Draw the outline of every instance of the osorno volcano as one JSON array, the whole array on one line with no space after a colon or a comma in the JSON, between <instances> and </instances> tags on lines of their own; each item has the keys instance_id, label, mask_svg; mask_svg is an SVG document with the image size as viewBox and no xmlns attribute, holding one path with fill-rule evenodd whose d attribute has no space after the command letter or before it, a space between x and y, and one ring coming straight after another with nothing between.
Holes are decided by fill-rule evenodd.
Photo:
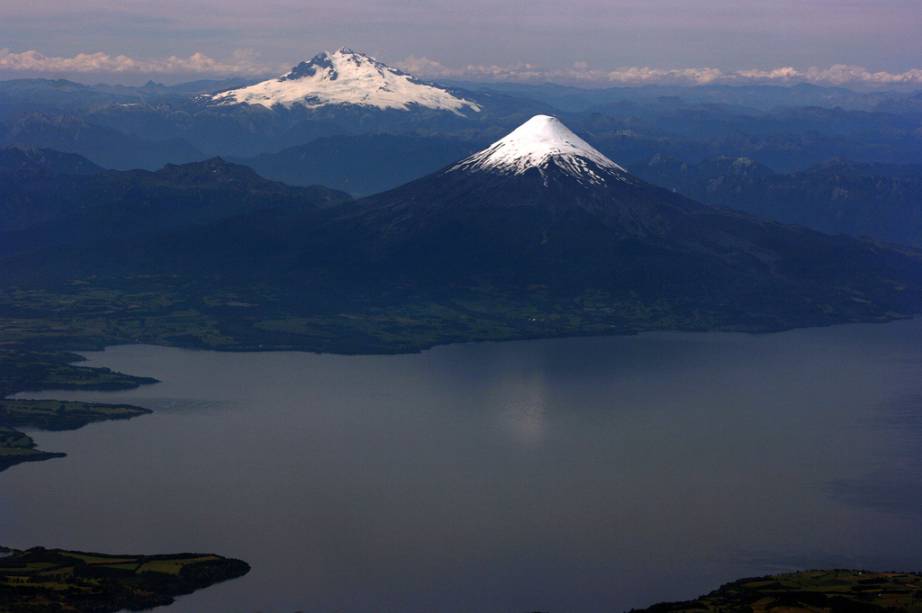
<instances>
[{"instance_id":1,"label":"osorno volcano","mask_svg":"<svg viewBox=\"0 0 922 613\"><path fill-rule=\"evenodd\" d=\"M340 209L310 231L302 261L312 270L337 271L346 279L354 275L448 297L467 291L539 298L545 304L588 309L615 322L623 318L666 327L771 329L810 324L883 319L915 313L922 304L922 261L918 253L766 221L729 210L710 207L641 181L579 137L553 116L538 115L487 148L436 173Z\"/></svg>"},{"instance_id":2,"label":"osorno volcano","mask_svg":"<svg viewBox=\"0 0 922 613\"><path fill-rule=\"evenodd\" d=\"M57 279L89 278L108 287L132 287L158 277L187 297L231 294L251 308L215 312L219 319L262 339L264 321L324 314L377 333L377 313L400 328L427 330L399 347L416 347L444 341L667 329L721 329L758 331L856 321L882 321L922 311L922 257L919 252L762 220L742 213L707 206L640 180L552 117L540 114L482 151L396 189L330 208L283 207L254 209L216 222L178 229L134 241L88 243L76 250L34 253L3 262L3 274L33 283L47 273Z\"/></svg>"}]
</instances>

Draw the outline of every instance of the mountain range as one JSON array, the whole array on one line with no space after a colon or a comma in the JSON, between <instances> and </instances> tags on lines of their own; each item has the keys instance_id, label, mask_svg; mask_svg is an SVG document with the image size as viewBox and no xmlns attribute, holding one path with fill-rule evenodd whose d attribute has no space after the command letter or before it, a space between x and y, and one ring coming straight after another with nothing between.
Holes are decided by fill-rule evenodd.
<instances>
[{"instance_id":1,"label":"mountain range","mask_svg":"<svg viewBox=\"0 0 922 613\"><path fill-rule=\"evenodd\" d=\"M554 114L591 139L596 147L611 158L632 162L661 153L694 163L717 156L748 157L782 172L795 172L836 157L867 163L898 163L922 157L921 108L919 92L855 92L844 89L801 85L779 86L630 87L595 89L542 85L425 82L358 51L339 49L295 64L286 74L267 80L236 79L194 82L172 86L150 83L140 87L80 84L62 80L24 79L0 82L0 145L47 147L80 154L107 168L156 170L167 163L183 163L215 157L242 159L275 155L289 148L307 147L316 140L384 135L400 137L450 139L480 147L494 141L534 114ZM290 179L291 172L266 168L260 169ZM382 181L363 188L362 194L385 185ZM335 171L342 176L350 170L346 163ZM413 166L418 172L430 172L434 167Z\"/></svg>"},{"instance_id":2,"label":"mountain range","mask_svg":"<svg viewBox=\"0 0 922 613\"><path fill-rule=\"evenodd\" d=\"M896 286L919 282L916 258L856 240L830 236L768 222L724 209L707 207L638 179L582 140L555 118L539 115L488 148L437 173L332 212L333 218L320 224L308 252L314 261L355 261L352 271L433 288L493 286L527 294L531 287L565 302L598 292L612 303L661 310L693 327L704 323L773 328L786 318L814 319L862 317L911 309L916 290Z\"/></svg>"},{"instance_id":3,"label":"mountain range","mask_svg":"<svg viewBox=\"0 0 922 613\"><path fill-rule=\"evenodd\" d=\"M307 144L249 158L229 158L234 161L252 168L265 177L293 185L313 185L320 184L345 191L356 196L368 195L395 187L435 171L479 149L475 142L435 135L427 136L390 134L361 134L319 138Z\"/></svg>"},{"instance_id":4,"label":"mountain range","mask_svg":"<svg viewBox=\"0 0 922 613\"><path fill-rule=\"evenodd\" d=\"M321 208L351 200L347 194L323 187L292 187L262 178L249 168L227 163L218 158L184 165L169 165L158 171L107 171L78 156L47 150L8 148L0 151L0 255L78 244L91 244L109 240L135 240L143 236L152 236L174 228L196 227L251 211L284 208L295 210Z\"/></svg>"},{"instance_id":5,"label":"mountain range","mask_svg":"<svg viewBox=\"0 0 922 613\"><path fill-rule=\"evenodd\" d=\"M64 152L77 153L106 168L127 170L139 168L158 168L167 163L186 163L207 157L181 137L158 140L148 139L93 122L78 116L34 113L22 116L0 127L0 144L15 147L55 149Z\"/></svg>"},{"instance_id":6,"label":"mountain range","mask_svg":"<svg viewBox=\"0 0 922 613\"><path fill-rule=\"evenodd\" d=\"M765 218L812 228L828 233L870 237L883 241L922 247L922 166L857 163L844 160L834 160L794 173L779 173L749 158L719 157L692 164L673 158L659 155L632 166L638 176L702 202L737 209Z\"/></svg>"},{"instance_id":7,"label":"mountain range","mask_svg":"<svg viewBox=\"0 0 922 613\"><path fill-rule=\"evenodd\" d=\"M235 346L269 342L276 346L373 350L407 349L453 340L622 332L661 328L767 330L850 321L873 321L911 315L922 302L922 260L917 252L765 221L739 212L708 206L643 181L580 138L554 117L538 115L483 150L400 187L355 201L323 191L321 198L259 178L250 171L219 160L167 168L158 173L96 173L80 180L117 196L87 212L22 230L18 249L2 260L2 286L62 291L76 283L130 296L134 309L143 308L149 323L166 316L163 304L178 305L205 318ZM109 181L153 194L144 198L122 198ZM130 314L108 310L106 326ZM208 343L186 333L184 343ZM143 291L158 296L142 302ZM246 309L219 306L246 303ZM27 249L27 236L39 237Z\"/></svg>"}]
</instances>

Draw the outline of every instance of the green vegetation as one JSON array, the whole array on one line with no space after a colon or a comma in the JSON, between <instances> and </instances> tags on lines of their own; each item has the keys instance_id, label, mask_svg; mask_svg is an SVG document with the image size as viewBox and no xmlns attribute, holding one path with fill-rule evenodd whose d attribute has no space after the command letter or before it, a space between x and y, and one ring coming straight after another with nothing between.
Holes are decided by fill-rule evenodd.
<instances>
[{"instance_id":1,"label":"green vegetation","mask_svg":"<svg viewBox=\"0 0 922 613\"><path fill-rule=\"evenodd\" d=\"M406 353L452 342L509 340L552 336L627 333L664 326L703 329L713 324L698 313L680 320L664 309L651 308L638 301L619 299L593 292L566 303L553 300L543 286L533 286L525 297L506 296L486 286L446 300L422 295L409 300L386 301L346 310L308 297L286 302L266 287L189 289L169 278L137 277L124 280L120 288L103 287L94 279L82 279L55 290L8 287L0 292L0 398L22 391L55 390L121 390L155 382L150 378L130 376L106 369L80 366L81 357L68 351L98 349L112 344L140 343L228 350L294 349L342 353ZM19 400L0 402L0 427L31 427L54 430L75 428L94 421L133 417L144 413L143 408L49 401L27 403ZM30 438L25 437L2 449L7 460L0 463L0 470L23 461L58 457L35 450Z\"/></svg>"},{"instance_id":2,"label":"green vegetation","mask_svg":"<svg viewBox=\"0 0 922 613\"><path fill-rule=\"evenodd\" d=\"M340 353L397 353L418 351L445 343L633 333L662 329L767 331L785 328L785 322L769 311L749 310L748 324L722 325L719 314L640 298L630 293L617 296L596 289L563 298L539 283L515 292L485 284L448 294L414 294L371 282L353 303L327 302L323 288L310 288L287 295L277 287L256 285L236 288L219 281L190 285L173 276L137 275L104 282L96 278L82 278L51 289L10 286L0 290L0 398L22 391L49 390L107 390L130 389L155 380L79 365L80 356L69 351L99 349L108 345L138 343L226 350L299 350ZM50 426L33 413L29 424L43 429ZM820 319L803 321L803 326L829 323ZM25 423L0 420L0 425L15 427ZM98 405L94 410L99 419L114 418L102 416ZM880 317L884 320L900 315L889 313Z\"/></svg>"},{"instance_id":3,"label":"green vegetation","mask_svg":"<svg viewBox=\"0 0 922 613\"><path fill-rule=\"evenodd\" d=\"M554 336L623 333L660 329L713 329L720 326L713 316L690 310L680 315L666 305L651 304L636 297L618 297L594 290L566 299L554 296L543 286L532 286L524 293L503 292L487 285L446 297L429 295L404 296L391 300L384 287L367 289L375 298L349 305L323 303L323 292L285 297L268 287L226 288L179 288L172 277L123 279L120 287L101 287L95 279L85 279L58 290L12 288L0 289L0 327L4 332L0 346L36 349L88 350L114 344L141 343L226 350L298 349L344 353L390 353L416 351L440 344L463 341L504 340ZM49 381L43 388L59 387L59 381ZM751 329L778 329L753 323Z\"/></svg>"},{"instance_id":4,"label":"green vegetation","mask_svg":"<svg viewBox=\"0 0 922 613\"><path fill-rule=\"evenodd\" d=\"M743 579L724 585L717 590L692 601L659 604L642 611L649 613L674 613L747 611L752 613L775 612L779 613L851 611L869 613L878 612L922 612L922 574L890 572L873 572L846 570L814 570L759 578Z\"/></svg>"},{"instance_id":5,"label":"green vegetation","mask_svg":"<svg viewBox=\"0 0 922 613\"><path fill-rule=\"evenodd\" d=\"M23 462L39 461L63 456L65 454L44 452L36 449L32 438L16 430L15 427L29 427L55 431L77 429L89 423L111 420L127 419L149 413L149 410L128 405L116 405L70 401L15 399L0 399L0 471Z\"/></svg>"},{"instance_id":6,"label":"green vegetation","mask_svg":"<svg viewBox=\"0 0 922 613\"><path fill-rule=\"evenodd\" d=\"M27 550L7 550L8 555L0 558L0 613L108 613L125 609L138 610L171 604L175 596L188 594L216 583L245 575L251 569L245 562L209 554L189 554L148 556L128 555L110 555L35 548Z\"/></svg>"},{"instance_id":7,"label":"green vegetation","mask_svg":"<svg viewBox=\"0 0 922 613\"><path fill-rule=\"evenodd\" d=\"M170 293L150 292L139 294L127 291L116 292L78 283L62 292L0 290L0 471L23 462L44 460L65 455L37 450L33 439L16 429L73 430L94 422L127 419L150 413L148 409L127 405L66 401L3 398L16 392L43 390L125 390L156 382L153 378L126 375L106 369L80 366L81 356L65 350L97 349L109 344L133 342L220 347L230 341L219 334L214 321L170 297ZM0 613L79 612L100 613L125 609L138 610L172 603L173 598L246 573L250 567L243 562L210 555L141 556L110 556L36 548L0 557ZM216 293L208 309L234 308L234 297Z\"/></svg>"},{"instance_id":8,"label":"green vegetation","mask_svg":"<svg viewBox=\"0 0 922 613\"><path fill-rule=\"evenodd\" d=\"M73 353L35 349L26 349L27 343L22 346L7 349L0 347L0 397L23 391L36 391L52 389L69 390L118 390L131 389L143 384L153 383L157 381L147 377L136 377L113 372L109 369L82 367L72 363L82 361L82 357Z\"/></svg>"},{"instance_id":9,"label":"green vegetation","mask_svg":"<svg viewBox=\"0 0 922 613\"><path fill-rule=\"evenodd\" d=\"M44 452L36 449L34 441L27 435L11 428L0 426L0 471L20 463L34 461L40 461L62 456L65 454Z\"/></svg>"},{"instance_id":10,"label":"green vegetation","mask_svg":"<svg viewBox=\"0 0 922 613\"><path fill-rule=\"evenodd\" d=\"M89 423L111 420L127 419L150 413L148 409L128 405L106 404L71 401L18 399L0 400L0 424L10 426L31 427L54 431L77 429Z\"/></svg>"},{"instance_id":11,"label":"green vegetation","mask_svg":"<svg viewBox=\"0 0 922 613\"><path fill-rule=\"evenodd\" d=\"M302 295L283 297L269 287L185 286L171 278L135 277L114 288L89 278L55 290L8 288L0 292L0 398L20 391L55 389L129 389L155 380L79 365L80 356L70 352L129 342L228 350L264 350L293 349L347 353L390 353L416 351L449 342L510 340L541 337L636 333L656 329L769 331L784 328L786 323L769 310L749 309L747 323L725 326L717 313L646 300L630 295L615 296L594 290L564 299L540 285L531 285L523 295L513 295L485 286L449 296L421 295L395 298L368 288L369 301L346 306L323 302L323 291L313 287ZM0 584L0 611L104 611L168 603L173 595L209 584L190 580L201 569L221 569L217 556L111 557L33 550L13 554L31 562ZM922 578L911 574L818 571L737 581L693 602L655 605L648 611L922 611ZM0 468L61 455L36 450L33 440L14 428L28 426L49 429L75 428L94 421L129 418L148 412L136 407L71 402L0 399ZM803 326L830 323L820 319L803 321ZM900 313L883 313L880 320L898 317ZM38 583L29 574L47 578Z\"/></svg>"}]
</instances>

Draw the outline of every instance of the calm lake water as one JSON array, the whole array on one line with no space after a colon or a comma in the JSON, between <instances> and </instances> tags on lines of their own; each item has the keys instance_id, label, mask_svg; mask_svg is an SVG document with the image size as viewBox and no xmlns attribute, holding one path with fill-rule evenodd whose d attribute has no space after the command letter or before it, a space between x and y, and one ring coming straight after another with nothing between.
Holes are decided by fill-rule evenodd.
<instances>
[{"instance_id":1,"label":"calm lake water","mask_svg":"<svg viewBox=\"0 0 922 613\"><path fill-rule=\"evenodd\" d=\"M245 559L254 567L247 577L182 598L169 612L267 613L613 611L693 596L737 577L817 566L922 570L922 320L795 331L776 335L668 334L449 346L415 355L350 357L301 353L220 353L129 345L89 354L90 364L158 378L162 383L127 392L29 394L47 397L136 403L157 413L127 422L96 424L75 432L34 434L42 449L68 452L66 459L23 465L0 474L0 543L16 546L42 545L121 553L214 552Z\"/></svg>"}]
</instances>

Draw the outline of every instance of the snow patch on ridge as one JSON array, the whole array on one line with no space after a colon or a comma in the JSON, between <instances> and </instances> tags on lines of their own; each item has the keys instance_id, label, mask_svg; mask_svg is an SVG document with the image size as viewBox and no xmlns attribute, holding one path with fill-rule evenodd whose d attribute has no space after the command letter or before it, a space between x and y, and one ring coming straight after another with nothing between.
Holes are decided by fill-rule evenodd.
<instances>
[{"instance_id":1,"label":"snow patch on ridge","mask_svg":"<svg viewBox=\"0 0 922 613\"><path fill-rule=\"evenodd\" d=\"M586 179L593 183L604 183L604 179L598 172L617 174L622 181L629 175L625 169L608 158L574 133L555 117L544 115L536 115L500 140L451 167L448 172L461 170L476 171L488 171L519 175L536 168L543 175L551 161L563 171L579 179Z\"/></svg>"},{"instance_id":2,"label":"snow patch on ridge","mask_svg":"<svg viewBox=\"0 0 922 613\"><path fill-rule=\"evenodd\" d=\"M451 112L460 115L465 108L478 113L481 109L477 104L454 95L447 90L421 82L410 75L381 63L367 55L343 48L331 53L321 53L308 62L303 62L281 77L261 82L250 86L218 93L210 97L213 102L229 104L250 104L271 108L275 106L291 107L297 105L312 108L339 104L356 105L384 109L409 110L412 105Z\"/></svg>"}]
</instances>

